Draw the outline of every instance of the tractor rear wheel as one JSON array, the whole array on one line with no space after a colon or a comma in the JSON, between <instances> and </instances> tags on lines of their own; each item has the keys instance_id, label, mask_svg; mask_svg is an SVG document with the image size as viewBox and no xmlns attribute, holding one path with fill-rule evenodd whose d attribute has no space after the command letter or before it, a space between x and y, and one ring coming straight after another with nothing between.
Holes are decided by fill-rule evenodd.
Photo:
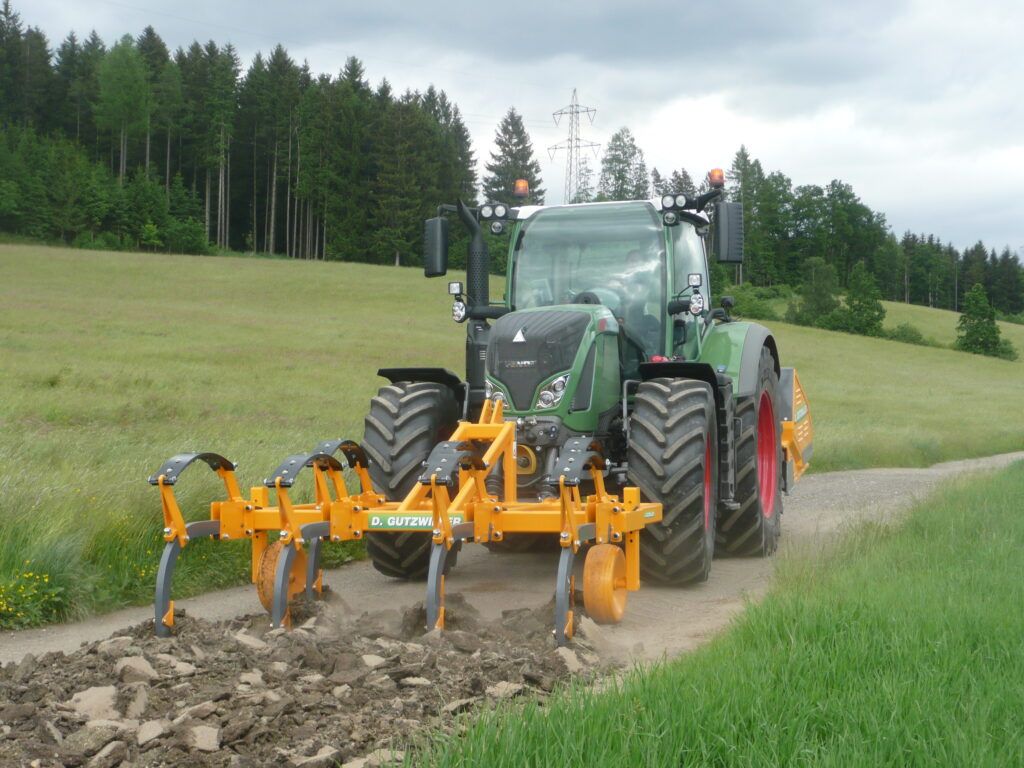
<instances>
[{"instance_id":1,"label":"tractor rear wheel","mask_svg":"<svg viewBox=\"0 0 1024 768\"><path fill-rule=\"evenodd\" d=\"M401 501L414 486L431 451L437 443L449 439L457 424L459 412L455 396L449 388L435 383L401 382L382 387L371 401L370 411L365 420L363 446L370 460L368 469L375 489L391 501ZM367 553L376 569L387 576L406 579L426 579L430 557L431 534L424 531L401 532L366 532ZM457 555L457 548L452 548L447 567L451 568Z\"/></svg>"},{"instance_id":2,"label":"tractor rear wheel","mask_svg":"<svg viewBox=\"0 0 1024 768\"><path fill-rule=\"evenodd\" d=\"M713 553L718 480L717 435L714 396L709 385L701 381L658 378L640 384L631 418L628 451L628 480L639 487L644 499L663 504L663 521L645 526L640 538L640 566L643 578L662 584L683 584L708 579Z\"/></svg>"},{"instance_id":3,"label":"tractor rear wheel","mask_svg":"<svg viewBox=\"0 0 1024 768\"><path fill-rule=\"evenodd\" d=\"M780 404L778 400L778 377L771 352L766 347L761 350L755 394L737 400L735 413L740 425L736 440L736 502L740 505L737 511L723 514L718 527L718 543L727 554L745 556L767 556L775 551L780 533L781 517L783 508L781 482L782 477Z\"/></svg>"}]
</instances>

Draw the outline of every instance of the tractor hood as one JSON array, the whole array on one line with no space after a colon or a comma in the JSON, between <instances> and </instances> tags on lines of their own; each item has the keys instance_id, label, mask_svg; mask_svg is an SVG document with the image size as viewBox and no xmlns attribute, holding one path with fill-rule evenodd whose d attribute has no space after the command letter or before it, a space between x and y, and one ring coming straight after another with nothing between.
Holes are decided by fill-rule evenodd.
<instances>
[{"instance_id":1,"label":"tractor hood","mask_svg":"<svg viewBox=\"0 0 1024 768\"><path fill-rule=\"evenodd\" d=\"M561 415L573 409L576 391L582 386L589 393L594 373L593 349L596 338L602 334L617 335L618 325L612 313L604 306L575 304L515 311L504 315L495 322L490 333L487 354L487 372L492 390L503 392L510 412ZM576 402L575 407L589 408L589 394L586 403Z\"/></svg>"}]
</instances>

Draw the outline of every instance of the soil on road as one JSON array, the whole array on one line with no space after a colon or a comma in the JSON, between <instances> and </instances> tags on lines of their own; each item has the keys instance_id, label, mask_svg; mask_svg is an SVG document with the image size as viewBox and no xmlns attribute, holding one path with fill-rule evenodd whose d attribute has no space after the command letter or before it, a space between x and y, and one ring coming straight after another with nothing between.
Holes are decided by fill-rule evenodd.
<instances>
[{"instance_id":1,"label":"soil on road","mask_svg":"<svg viewBox=\"0 0 1024 768\"><path fill-rule=\"evenodd\" d=\"M724 559L716 561L709 583L686 589L646 587L630 597L625 620L615 627L599 627L582 616L572 646L555 650L551 635L555 554L493 554L479 546L466 546L448 580L447 629L424 634L423 585L394 582L377 575L368 563L357 563L326 574L331 590L322 602L294 605L295 630L272 630L252 588L228 590L181 602L172 639L154 638L149 609L133 609L81 623L6 635L0 643L4 664L0 672L0 765L113 767L118 765L247 767L273 764L311 768L341 764L348 768L394 765L417 739L455 737L463 726L461 717L521 695L539 703L567 677L590 679L630 660L669 657L697 646L721 629L770 583L774 559ZM1024 453L915 470L873 470L808 476L786 503L782 554L821 549L845 524L867 518L890 519L942 481L961 472L1004 466Z\"/></svg>"},{"instance_id":2,"label":"soil on road","mask_svg":"<svg viewBox=\"0 0 1024 768\"><path fill-rule=\"evenodd\" d=\"M1024 451L977 459L943 463L924 469L868 469L805 476L786 500L780 554L818 549L844 526L865 518L888 519L906 509L944 480L966 472L997 469L1024 458ZM680 589L649 586L629 595L625 618L619 626L601 628L607 640L630 655L649 660L693 649L721 629L748 603L766 591L774 566L774 559L715 559L708 583ZM459 593L486 619L499 618L503 610L537 608L552 599L558 554L492 554L482 546L465 545L447 582L448 594ZM27 653L72 652L82 643L100 640L152 617L151 607L135 607L77 623L0 634L0 662L18 661ZM386 579L364 560L325 573L325 582L337 596L339 610L356 615L376 606L406 607L423 601L424 585ZM263 611L254 588L246 585L175 602L191 616L221 621Z\"/></svg>"}]
</instances>

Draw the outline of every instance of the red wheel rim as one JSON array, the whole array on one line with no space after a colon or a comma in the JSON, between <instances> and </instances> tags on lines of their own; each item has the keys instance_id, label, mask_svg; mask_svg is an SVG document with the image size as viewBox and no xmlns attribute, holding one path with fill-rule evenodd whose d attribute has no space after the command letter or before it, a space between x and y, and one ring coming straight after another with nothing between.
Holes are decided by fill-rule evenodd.
<instances>
[{"instance_id":1,"label":"red wheel rim","mask_svg":"<svg viewBox=\"0 0 1024 768\"><path fill-rule=\"evenodd\" d=\"M774 513L774 507L778 484L778 458L776 432L777 428L772 401L768 391L761 394L758 413L757 465L759 492L763 515L770 518Z\"/></svg>"},{"instance_id":2,"label":"red wheel rim","mask_svg":"<svg viewBox=\"0 0 1024 768\"><path fill-rule=\"evenodd\" d=\"M711 500L712 490L711 455L711 438L707 435L706 442L704 465L704 514L705 530L710 529Z\"/></svg>"}]
</instances>

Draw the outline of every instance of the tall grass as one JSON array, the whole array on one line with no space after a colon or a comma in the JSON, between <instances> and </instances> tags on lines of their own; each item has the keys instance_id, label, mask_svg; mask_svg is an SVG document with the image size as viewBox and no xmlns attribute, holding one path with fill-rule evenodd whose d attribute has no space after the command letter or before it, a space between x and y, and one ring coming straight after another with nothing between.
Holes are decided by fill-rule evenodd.
<instances>
[{"instance_id":1,"label":"tall grass","mask_svg":"<svg viewBox=\"0 0 1024 768\"><path fill-rule=\"evenodd\" d=\"M184 450L213 449L238 462L243 488L257 483L287 454L309 448L324 437L361 437L363 416L378 385L377 367L399 365L438 365L463 372L464 328L451 322L443 281L425 281L417 270L370 265L92 252L20 245L0 246L0 585L33 592L26 580L47 575L40 604L21 603L21 617L0 611L0 626L55 620L150 600L161 540L158 496L144 480L166 457ZM817 429L814 469L888 465L918 465L962 455L977 455L1024 447L1024 409L1010 407L1020 399L1024 366L1006 362L772 323L786 364L796 364L810 397ZM246 579L246 544L198 542L184 554L175 580L178 596ZM188 515L198 518L219 489L215 477L202 466L192 469L177 488ZM354 553L332 549L334 562Z\"/></svg>"},{"instance_id":2,"label":"tall grass","mask_svg":"<svg viewBox=\"0 0 1024 768\"><path fill-rule=\"evenodd\" d=\"M893 528L865 524L846 535L835 554L783 561L779 580L764 602L745 611L731 630L702 650L649 671L630 673L616 689L600 693L579 685L543 704L530 703L489 713L469 725L465 735L419 752L410 764L444 766L539 766L584 764L592 766L801 765L1024 765L1024 560L1024 518L1019 507L1024 494L1024 465L946 487Z\"/></svg>"}]
</instances>

